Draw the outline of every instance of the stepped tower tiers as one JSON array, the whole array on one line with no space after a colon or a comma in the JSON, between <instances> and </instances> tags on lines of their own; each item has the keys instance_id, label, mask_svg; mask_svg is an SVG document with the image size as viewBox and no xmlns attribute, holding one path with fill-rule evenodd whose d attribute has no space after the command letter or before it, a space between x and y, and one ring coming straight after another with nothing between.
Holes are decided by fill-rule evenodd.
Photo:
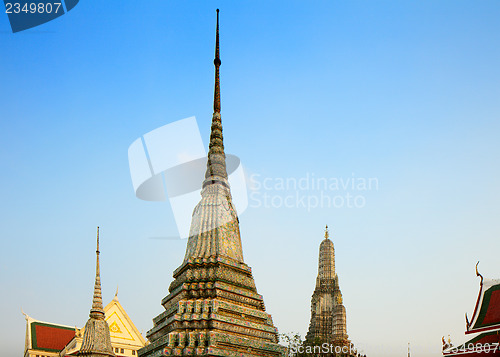
<instances>
[{"instance_id":1,"label":"stepped tower tiers","mask_svg":"<svg viewBox=\"0 0 500 357\"><path fill-rule=\"evenodd\" d=\"M111 343L109 326L105 319L105 313L103 308L101 291L99 251L99 227L97 227L97 238L96 261L96 273L92 307L90 311L89 319L85 326L82 345L77 356L96 357L115 356Z\"/></svg>"},{"instance_id":2,"label":"stepped tower tiers","mask_svg":"<svg viewBox=\"0 0 500 357\"><path fill-rule=\"evenodd\" d=\"M326 226L325 235L325 239L320 243L318 273L315 290L312 297L311 304L311 319L309 329L306 338L306 343L311 344L323 343L325 342L337 346L350 346L350 342L348 338L346 326L346 311L343 305L342 294L340 290L338 277L335 271L335 254L333 242L329 238L328 226Z\"/></svg>"},{"instance_id":3,"label":"stepped tower tiers","mask_svg":"<svg viewBox=\"0 0 500 357\"><path fill-rule=\"evenodd\" d=\"M219 69L221 63L219 55L219 11L217 10L214 105L206 174L202 185L201 200L194 209L184 261L173 273L174 280L169 287L169 294L160 302L166 310L153 319L154 327L146 333L150 343L139 351L139 357L168 355L183 356L283 356L284 348L278 344L278 334L270 315L266 313L263 298L257 292L250 267L244 263L239 228L239 221L232 201L225 160L220 109L220 92Z\"/></svg>"}]
</instances>

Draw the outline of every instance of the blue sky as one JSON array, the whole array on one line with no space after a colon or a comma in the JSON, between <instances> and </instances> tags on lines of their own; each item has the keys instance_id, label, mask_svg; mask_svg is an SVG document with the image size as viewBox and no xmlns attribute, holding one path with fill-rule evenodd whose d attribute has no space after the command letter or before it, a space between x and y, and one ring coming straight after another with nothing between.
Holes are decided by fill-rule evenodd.
<instances>
[{"instance_id":1,"label":"blue sky","mask_svg":"<svg viewBox=\"0 0 500 357\"><path fill-rule=\"evenodd\" d=\"M152 327L151 319L163 310L159 304L183 258L186 241L154 240L149 237L174 235L178 232L168 202L145 202L134 197L127 159L128 146L138 137L165 124L195 115L206 147L212 111L215 8L221 8L221 97L226 152L239 156L248 177L269 178L377 178L378 189L355 192L366 199L362 208L249 207L240 217L245 262L252 267L258 289L280 332L308 332L311 297L317 272L317 255L325 224L329 224L336 251L337 270L347 312L349 336L371 357L404 355L409 340L415 356L439 356L441 336L450 334L455 342L464 341L464 312L472 313L479 286L473 267L479 259L484 277L500 278L499 240L500 78L500 4L496 1L451 1L202 1L180 2L150 1L81 1L70 13L36 28L12 35L6 14L0 17L1 130L0 227L3 244L0 254L1 309L0 344L6 357L22 353L25 328L21 308L35 319L83 327L90 310L94 271L95 226L101 226L103 301L110 301L118 284L120 301L143 333ZM296 193L268 190L268 195L281 196ZM319 191L300 191L303 195L318 197Z\"/></svg>"}]
</instances>

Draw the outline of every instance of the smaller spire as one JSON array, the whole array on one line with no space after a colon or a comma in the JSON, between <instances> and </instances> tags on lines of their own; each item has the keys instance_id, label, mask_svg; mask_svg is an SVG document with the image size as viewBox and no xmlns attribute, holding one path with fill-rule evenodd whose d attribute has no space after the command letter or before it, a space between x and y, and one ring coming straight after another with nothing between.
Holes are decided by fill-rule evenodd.
<instances>
[{"instance_id":1,"label":"smaller spire","mask_svg":"<svg viewBox=\"0 0 500 357\"><path fill-rule=\"evenodd\" d=\"M325 230L325 234L324 238L327 239L329 239L329 234L328 225L326 225Z\"/></svg>"},{"instance_id":2,"label":"smaller spire","mask_svg":"<svg viewBox=\"0 0 500 357\"><path fill-rule=\"evenodd\" d=\"M99 227L97 227L97 238L96 261L96 273L92 309L91 307L89 318L84 328L82 345L77 355L83 357L95 357L99 356L104 357L115 357L111 343L109 326L106 321L102 301L100 276L99 249ZM75 329L75 336L81 335L81 330Z\"/></svg>"},{"instance_id":3,"label":"smaller spire","mask_svg":"<svg viewBox=\"0 0 500 357\"><path fill-rule=\"evenodd\" d=\"M100 270L100 264L99 257L100 253L99 248L99 227L97 227L97 238L96 261L96 273L94 290L93 301L92 307L90 313L90 317L99 318L104 319L104 312L103 308L101 291Z\"/></svg>"}]
</instances>

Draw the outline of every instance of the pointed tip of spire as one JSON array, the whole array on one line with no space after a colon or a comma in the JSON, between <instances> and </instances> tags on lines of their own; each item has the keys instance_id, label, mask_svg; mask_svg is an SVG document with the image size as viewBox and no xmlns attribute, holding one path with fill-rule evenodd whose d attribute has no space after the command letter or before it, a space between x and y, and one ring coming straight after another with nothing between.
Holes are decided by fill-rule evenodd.
<instances>
[{"instance_id":1,"label":"pointed tip of spire","mask_svg":"<svg viewBox=\"0 0 500 357\"><path fill-rule=\"evenodd\" d=\"M325 230L325 234L324 238L327 239L329 238L329 234L328 225L326 225Z\"/></svg>"},{"instance_id":2,"label":"pointed tip of spire","mask_svg":"<svg viewBox=\"0 0 500 357\"><path fill-rule=\"evenodd\" d=\"M215 78L214 101L214 113L220 113L220 87L219 72L219 68L221 64L219 46L219 9L217 9L216 32L216 40L214 64L216 69Z\"/></svg>"},{"instance_id":3,"label":"pointed tip of spire","mask_svg":"<svg viewBox=\"0 0 500 357\"><path fill-rule=\"evenodd\" d=\"M99 248L99 226L97 226L97 248L96 253L98 254L100 253Z\"/></svg>"}]
</instances>

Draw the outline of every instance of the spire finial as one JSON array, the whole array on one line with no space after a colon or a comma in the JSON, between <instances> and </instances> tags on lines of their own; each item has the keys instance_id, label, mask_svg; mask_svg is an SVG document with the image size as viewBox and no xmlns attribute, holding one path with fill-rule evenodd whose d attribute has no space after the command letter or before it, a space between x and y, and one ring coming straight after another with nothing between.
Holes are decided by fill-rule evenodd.
<instances>
[{"instance_id":1,"label":"spire finial","mask_svg":"<svg viewBox=\"0 0 500 357\"><path fill-rule=\"evenodd\" d=\"M215 76L214 99L214 113L220 113L221 108L220 97L220 89L219 68L221 64L219 49L219 9L217 9L216 35L216 40L215 57L214 61L215 69Z\"/></svg>"},{"instance_id":2,"label":"spire finial","mask_svg":"<svg viewBox=\"0 0 500 357\"><path fill-rule=\"evenodd\" d=\"M326 225L325 230L325 239L328 239L329 237L328 225Z\"/></svg>"},{"instance_id":3,"label":"spire finial","mask_svg":"<svg viewBox=\"0 0 500 357\"><path fill-rule=\"evenodd\" d=\"M94 289L93 302L92 307L90 313L90 317L99 318L104 318L104 312L103 308L101 291L100 270L100 262L99 257L100 253L99 248L99 227L97 227L97 238L96 261L96 273Z\"/></svg>"}]
</instances>

